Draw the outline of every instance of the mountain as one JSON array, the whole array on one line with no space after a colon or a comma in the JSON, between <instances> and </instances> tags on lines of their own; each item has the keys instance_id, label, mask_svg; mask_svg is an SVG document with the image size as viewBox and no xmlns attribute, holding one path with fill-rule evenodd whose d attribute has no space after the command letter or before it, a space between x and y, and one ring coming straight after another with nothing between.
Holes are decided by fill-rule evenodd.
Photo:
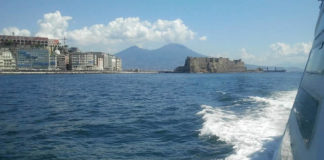
<instances>
[{"instance_id":1,"label":"mountain","mask_svg":"<svg viewBox=\"0 0 324 160\"><path fill-rule=\"evenodd\" d=\"M131 47L124 50L120 52L115 54L118 57L122 59L122 63L123 69L134 69L149 70L162 71L173 70L179 66L183 66L187 56L196 57L205 57L205 56L194 51L182 45L178 44L168 44L158 49L152 50L143 49L136 46Z\"/></svg>"}]
</instances>

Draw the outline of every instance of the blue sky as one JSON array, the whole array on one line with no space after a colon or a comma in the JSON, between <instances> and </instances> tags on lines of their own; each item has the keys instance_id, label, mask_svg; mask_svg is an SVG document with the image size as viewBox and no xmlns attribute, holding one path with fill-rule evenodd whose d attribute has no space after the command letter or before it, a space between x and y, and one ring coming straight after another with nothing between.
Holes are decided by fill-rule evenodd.
<instances>
[{"instance_id":1,"label":"blue sky","mask_svg":"<svg viewBox=\"0 0 324 160\"><path fill-rule=\"evenodd\" d=\"M255 64L304 67L313 38L313 34L319 10L319 2L315 0L242 0L233 1L225 0L122 0L115 1L107 0L45 0L0 0L0 33L8 34L15 30L15 34L36 36L47 36L51 38L60 38L67 37L69 45L78 46L84 51L95 50L115 53L128 47L135 45L145 48L154 49L169 43L180 43L196 51L209 56L220 56L238 59L242 58L246 63Z\"/></svg>"}]
</instances>

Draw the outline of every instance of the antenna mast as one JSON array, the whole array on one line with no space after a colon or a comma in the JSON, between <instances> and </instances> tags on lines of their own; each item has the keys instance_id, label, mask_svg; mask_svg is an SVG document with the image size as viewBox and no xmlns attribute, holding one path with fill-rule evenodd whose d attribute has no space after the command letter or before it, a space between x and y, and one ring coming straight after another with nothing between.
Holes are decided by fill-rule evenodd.
<instances>
[{"instance_id":1,"label":"antenna mast","mask_svg":"<svg viewBox=\"0 0 324 160\"><path fill-rule=\"evenodd\" d=\"M65 47L66 41L65 35L63 39L64 45Z\"/></svg>"}]
</instances>

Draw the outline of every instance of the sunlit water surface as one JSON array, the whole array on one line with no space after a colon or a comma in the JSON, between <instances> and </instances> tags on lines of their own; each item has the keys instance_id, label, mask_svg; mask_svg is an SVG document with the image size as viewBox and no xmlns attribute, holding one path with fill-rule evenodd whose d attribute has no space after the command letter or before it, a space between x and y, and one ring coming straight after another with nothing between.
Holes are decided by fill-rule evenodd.
<instances>
[{"instance_id":1,"label":"sunlit water surface","mask_svg":"<svg viewBox=\"0 0 324 160\"><path fill-rule=\"evenodd\" d=\"M236 160L251 159L271 159L277 148L296 94L301 73L234 73L232 74L89 74L67 75L0 75L0 159L232 159Z\"/></svg>"}]
</instances>

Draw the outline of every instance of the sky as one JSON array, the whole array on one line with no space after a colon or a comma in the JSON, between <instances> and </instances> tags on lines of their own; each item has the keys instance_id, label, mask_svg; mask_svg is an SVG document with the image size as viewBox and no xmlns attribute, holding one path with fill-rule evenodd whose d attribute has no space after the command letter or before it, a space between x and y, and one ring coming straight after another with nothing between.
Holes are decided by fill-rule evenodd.
<instances>
[{"instance_id":1,"label":"sky","mask_svg":"<svg viewBox=\"0 0 324 160\"><path fill-rule=\"evenodd\" d=\"M101 51L113 54L135 45L147 49L155 49L170 43L182 44L199 53L213 57L227 57L233 59L240 59L249 64L304 68L314 37L314 31L319 11L320 3L316 0L237 0L233 1L223 0L94 0L0 0L0 34L11 35L13 31L15 35L32 36L39 36L60 39L66 38L66 44L77 47L84 51Z\"/></svg>"}]
</instances>

